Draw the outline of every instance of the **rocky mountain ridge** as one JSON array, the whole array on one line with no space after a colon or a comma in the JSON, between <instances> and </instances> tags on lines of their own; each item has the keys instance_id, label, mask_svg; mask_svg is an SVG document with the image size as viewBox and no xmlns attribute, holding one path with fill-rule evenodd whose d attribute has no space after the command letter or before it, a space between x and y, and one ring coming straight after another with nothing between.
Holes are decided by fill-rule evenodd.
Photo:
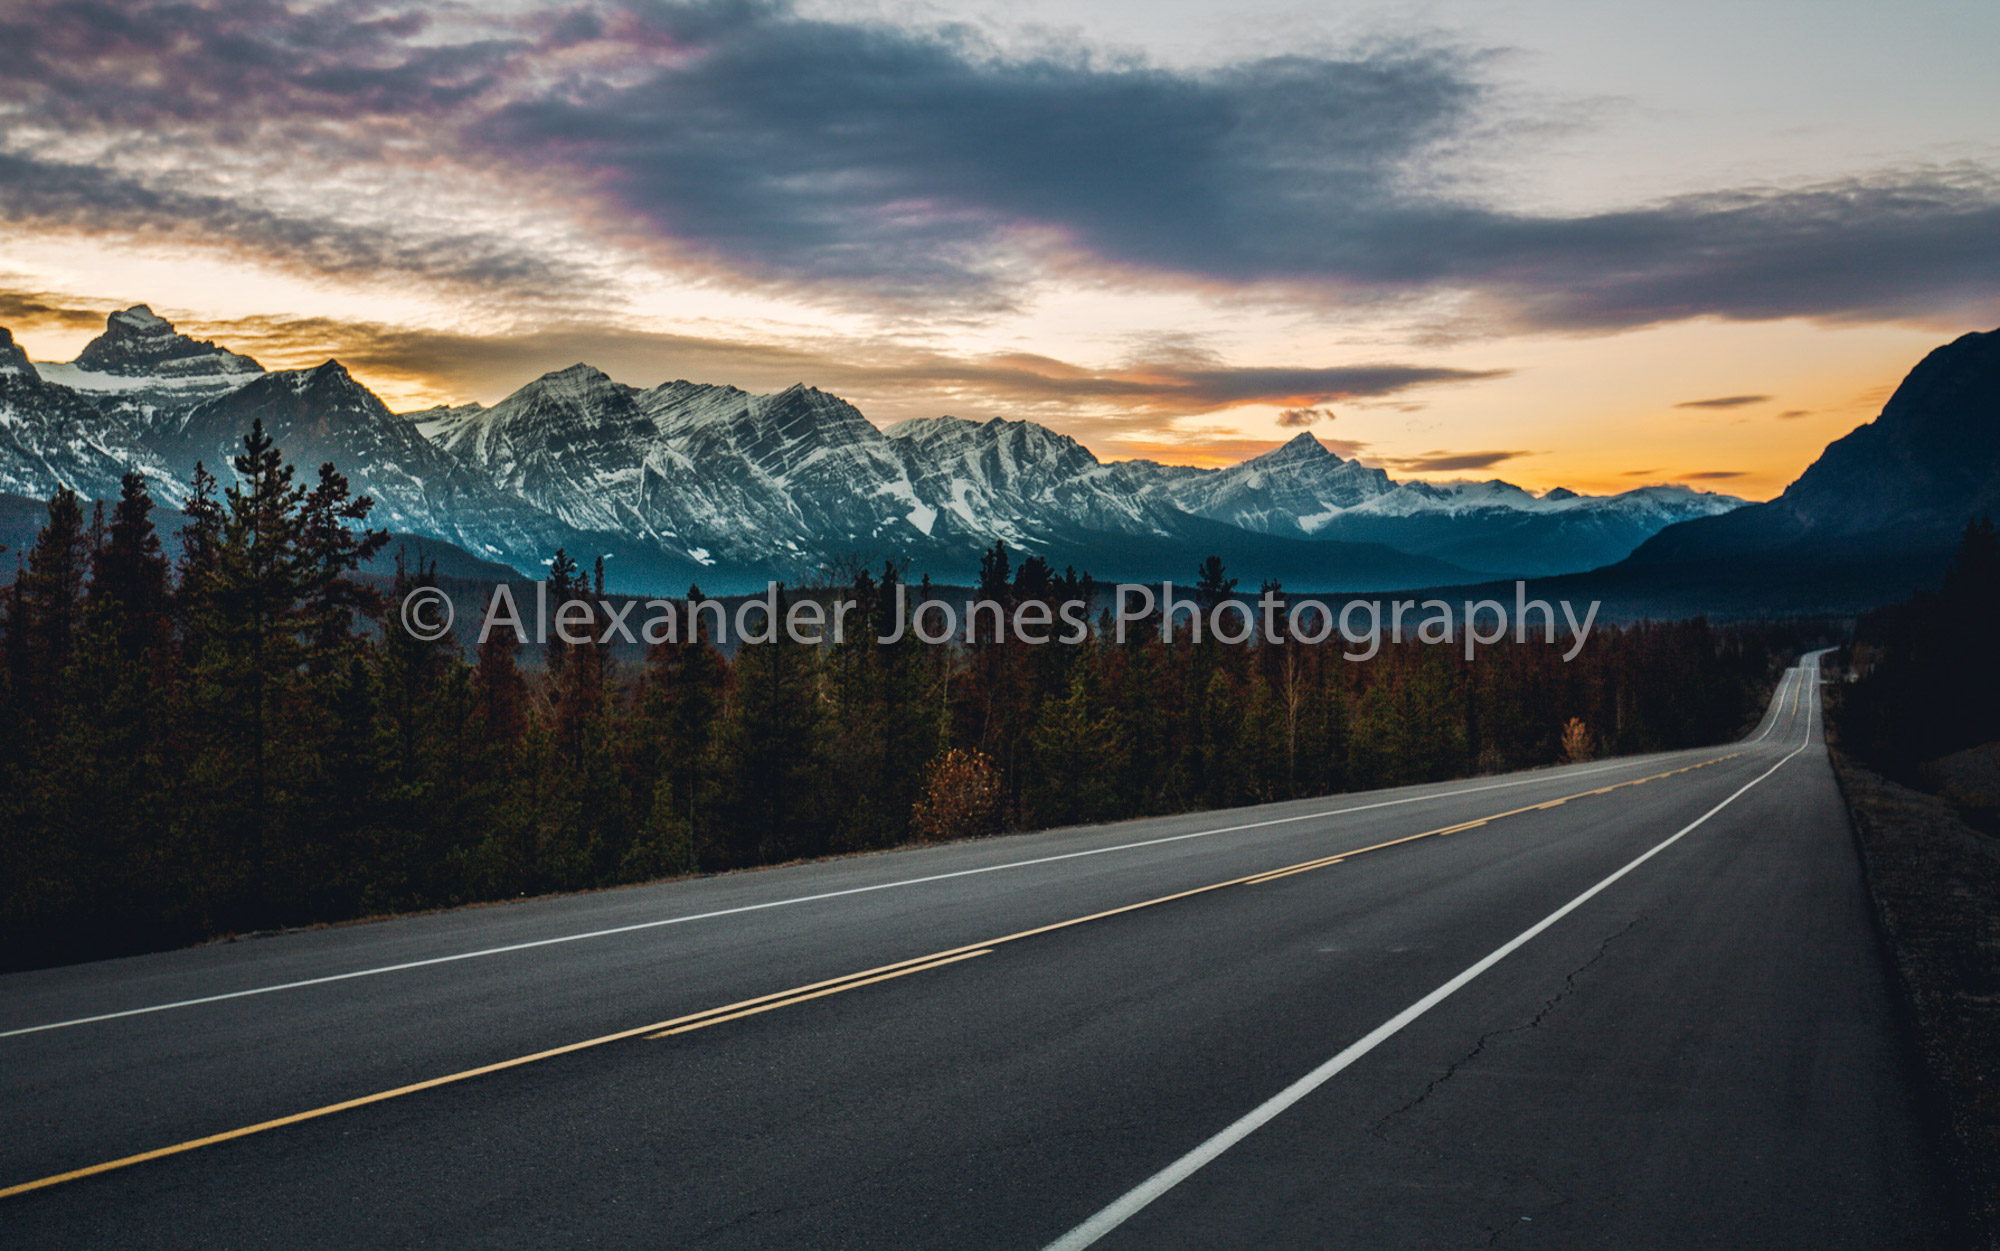
<instances>
[{"instance_id":1,"label":"rocky mountain ridge","mask_svg":"<svg viewBox=\"0 0 2000 1251\"><path fill-rule=\"evenodd\" d=\"M768 395L682 380L636 389L582 363L537 378L492 407L471 404L396 415L337 363L269 373L253 359L187 336L142 304L109 316L106 331L69 364L35 366L22 353L0 383L21 393L0 415L14 442L0 446L0 490L42 496L65 484L102 497L128 464L164 481L185 478L196 460L225 471L243 430L260 418L304 472L329 459L378 504L377 523L535 572L558 545L582 555L610 554L612 579L636 590L658 590L697 576L712 588L814 578L833 568L892 559L943 581L964 581L994 542L1116 579L1183 577L1211 551L1249 574L1322 589L1387 589L1503 574L1579 569L1620 557L1665 524L1735 509L1742 501L1670 487L1596 498L1559 490L1538 497L1504 483L1396 483L1383 471L1334 454L1310 434L1236 466L1212 471L1140 461L1103 462L1077 441L1033 422L929 417L878 429L848 401L802 384Z\"/></svg>"}]
</instances>

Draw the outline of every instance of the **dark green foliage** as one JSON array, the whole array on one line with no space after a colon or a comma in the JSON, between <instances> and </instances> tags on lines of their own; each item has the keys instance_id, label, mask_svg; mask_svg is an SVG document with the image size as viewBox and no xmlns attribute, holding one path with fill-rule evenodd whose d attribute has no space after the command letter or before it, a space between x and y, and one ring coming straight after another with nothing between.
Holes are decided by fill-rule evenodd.
<instances>
[{"instance_id":1,"label":"dark green foliage","mask_svg":"<svg viewBox=\"0 0 2000 1251\"><path fill-rule=\"evenodd\" d=\"M2000 739L2000 656L1991 639L2000 616L2000 537L1989 517L1968 522L1959 550L1939 592L1920 592L1909 601L1870 613L1858 622L1850 663L1863 677L1843 694L1841 716L1842 745L1875 768L1911 785L1922 785L1917 765L1959 750Z\"/></svg>"},{"instance_id":2,"label":"dark green foliage","mask_svg":"<svg viewBox=\"0 0 2000 1251\"><path fill-rule=\"evenodd\" d=\"M987 613L974 640L932 647L895 632L900 569L852 573L845 587L780 594L779 617L801 600L853 600L841 639L810 646L779 639L725 656L678 602L676 633L622 672L601 632L602 576L558 552L547 579L550 609L581 600L590 620L542 648L499 626L466 655L454 641L419 642L383 607L436 580L429 570L401 568L386 600L354 573L381 542L333 466L305 488L260 428L249 435L228 490L200 470L184 513L179 566L168 570L139 478L97 525L74 496L61 496L5 598L0 727L0 951L17 966L171 945L220 933L615 884L895 845L942 830L1044 827L1263 802L1557 762L1566 721L1581 718L1604 754L1716 742L1742 729L1768 690L1775 663L1755 634L1712 630L1701 621L1598 629L1574 664L1543 643L1488 647L1471 663L1454 647L1390 644L1366 664L1342 660L1342 643L1233 646L1140 628L1120 645L1102 630L1075 644L1022 642L1010 625L1046 612L1051 641L1071 631L1054 610L1094 592L1089 577L996 548L984 559L978 596L1003 605L1010 637L995 640ZM1201 568L1195 598L1209 606L1237 593L1220 560ZM955 771L977 781L976 796L937 793Z\"/></svg>"},{"instance_id":3,"label":"dark green foliage","mask_svg":"<svg viewBox=\"0 0 2000 1251\"><path fill-rule=\"evenodd\" d=\"M728 864L770 863L824 852L828 848L833 814L829 809L826 765L827 727L819 689L821 676L819 650L795 642L781 629L772 643L740 648L715 737L715 795L710 809ZM789 602L781 591L777 603L781 620Z\"/></svg>"}]
</instances>

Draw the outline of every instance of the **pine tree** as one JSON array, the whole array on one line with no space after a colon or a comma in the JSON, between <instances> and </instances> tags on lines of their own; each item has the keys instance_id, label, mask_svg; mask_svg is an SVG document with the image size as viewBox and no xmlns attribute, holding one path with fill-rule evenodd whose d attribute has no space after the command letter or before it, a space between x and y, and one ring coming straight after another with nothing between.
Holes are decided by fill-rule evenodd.
<instances>
[{"instance_id":1,"label":"pine tree","mask_svg":"<svg viewBox=\"0 0 2000 1251\"><path fill-rule=\"evenodd\" d=\"M14 584L8 615L10 686L14 708L15 757L0 780L0 868L7 870L0 903L11 922L8 940L35 954L74 945L84 932L83 917L90 911L93 875L103 857L93 829L78 824L77 777L64 753L63 730L74 714L67 697L77 651L85 636L84 589L92 549L77 495L65 488L49 501L45 521Z\"/></svg>"},{"instance_id":2,"label":"pine tree","mask_svg":"<svg viewBox=\"0 0 2000 1251\"><path fill-rule=\"evenodd\" d=\"M1024 816L1036 828L1073 824L1110 818L1119 812L1119 796L1113 788L1123 769L1125 746L1117 710L1092 694L1088 672L1080 665L1072 674L1064 697L1045 702L1030 737L1029 764L1033 774L1024 797Z\"/></svg>"},{"instance_id":3,"label":"pine tree","mask_svg":"<svg viewBox=\"0 0 2000 1251\"><path fill-rule=\"evenodd\" d=\"M66 487L49 500L47 519L29 553L25 572L18 581L19 592L12 629L20 632L22 671L17 675L30 718L39 722L55 715L62 671L72 660L83 619L85 579L94 555L77 495Z\"/></svg>"},{"instance_id":4,"label":"pine tree","mask_svg":"<svg viewBox=\"0 0 2000 1251\"><path fill-rule=\"evenodd\" d=\"M470 686L465 777L465 843L457 852L461 891L471 898L509 897L525 892L534 880L535 819L527 798L533 793L529 749L531 709L527 680L518 663L522 639L509 627L492 629L478 645Z\"/></svg>"},{"instance_id":5,"label":"pine tree","mask_svg":"<svg viewBox=\"0 0 2000 1251\"><path fill-rule=\"evenodd\" d=\"M816 649L793 642L781 628L771 643L740 646L735 658L729 700L718 733L718 813L727 828L728 855L738 863L770 862L823 852L828 844L832 817L825 800L825 725L818 685ZM788 601L781 588L778 600L781 619Z\"/></svg>"},{"instance_id":6,"label":"pine tree","mask_svg":"<svg viewBox=\"0 0 2000 1251\"><path fill-rule=\"evenodd\" d=\"M130 663L162 651L169 637L168 568L151 515L154 505L141 474L127 472L121 480L121 497L112 515L105 543L94 553L88 607L106 621L117 636L118 651Z\"/></svg>"},{"instance_id":7,"label":"pine tree","mask_svg":"<svg viewBox=\"0 0 2000 1251\"><path fill-rule=\"evenodd\" d=\"M350 578L363 560L383 543L380 535L346 529L366 518L368 502L348 499L346 482L328 468L313 492L297 484L293 468L257 420L233 463L236 479L217 503L202 470L187 508L181 590L192 674L181 726L201 747L188 766L193 803L188 833L213 868L206 876L221 924L269 924L295 911L313 853L307 844L315 785L317 744L325 728L318 679L342 669L358 644L353 616L368 597Z\"/></svg>"}]
</instances>

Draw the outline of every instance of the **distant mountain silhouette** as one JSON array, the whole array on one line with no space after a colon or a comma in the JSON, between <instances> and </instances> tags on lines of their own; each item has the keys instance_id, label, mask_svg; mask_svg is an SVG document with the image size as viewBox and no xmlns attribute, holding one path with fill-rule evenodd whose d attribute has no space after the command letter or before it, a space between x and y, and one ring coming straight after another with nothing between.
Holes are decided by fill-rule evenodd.
<instances>
[{"instance_id":1,"label":"distant mountain silhouette","mask_svg":"<svg viewBox=\"0 0 2000 1251\"><path fill-rule=\"evenodd\" d=\"M1752 556L1788 559L1842 558L1842 549L1909 554L1951 549L1968 517L2000 506L2000 330L1969 334L1931 352L1907 375L1877 419L1834 442L1777 500L1667 527L1639 546L1624 564L1646 566Z\"/></svg>"},{"instance_id":2,"label":"distant mountain silhouette","mask_svg":"<svg viewBox=\"0 0 2000 1251\"><path fill-rule=\"evenodd\" d=\"M1604 598L1608 610L1626 616L1704 612L1714 615L1852 611L1906 598L1914 589L1937 586L1968 520L1982 514L2000 514L2000 330L1968 334L1929 353L1903 380L1877 419L1836 440L1777 500L1664 527L1620 563L1561 581L1551 592Z\"/></svg>"}]
</instances>

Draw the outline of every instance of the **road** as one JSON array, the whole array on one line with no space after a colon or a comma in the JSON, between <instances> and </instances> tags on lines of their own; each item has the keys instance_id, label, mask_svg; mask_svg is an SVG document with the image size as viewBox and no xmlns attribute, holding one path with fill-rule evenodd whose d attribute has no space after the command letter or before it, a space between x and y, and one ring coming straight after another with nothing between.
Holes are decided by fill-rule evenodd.
<instances>
[{"instance_id":1,"label":"road","mask_svg":"<svg viewBox=\"0 0 2000 1251\"><path fill-rule=\"evenodd\" d=\"M1358 1247L1885 1247L1938 1245L1942 1209L1850 834L1819 731L1816 657L1786 675L1760 728L1739 744L1396 790L1036 834L313 931L0 978L0 1245L28 1247Z\"/></svg>"}]
</instances>

